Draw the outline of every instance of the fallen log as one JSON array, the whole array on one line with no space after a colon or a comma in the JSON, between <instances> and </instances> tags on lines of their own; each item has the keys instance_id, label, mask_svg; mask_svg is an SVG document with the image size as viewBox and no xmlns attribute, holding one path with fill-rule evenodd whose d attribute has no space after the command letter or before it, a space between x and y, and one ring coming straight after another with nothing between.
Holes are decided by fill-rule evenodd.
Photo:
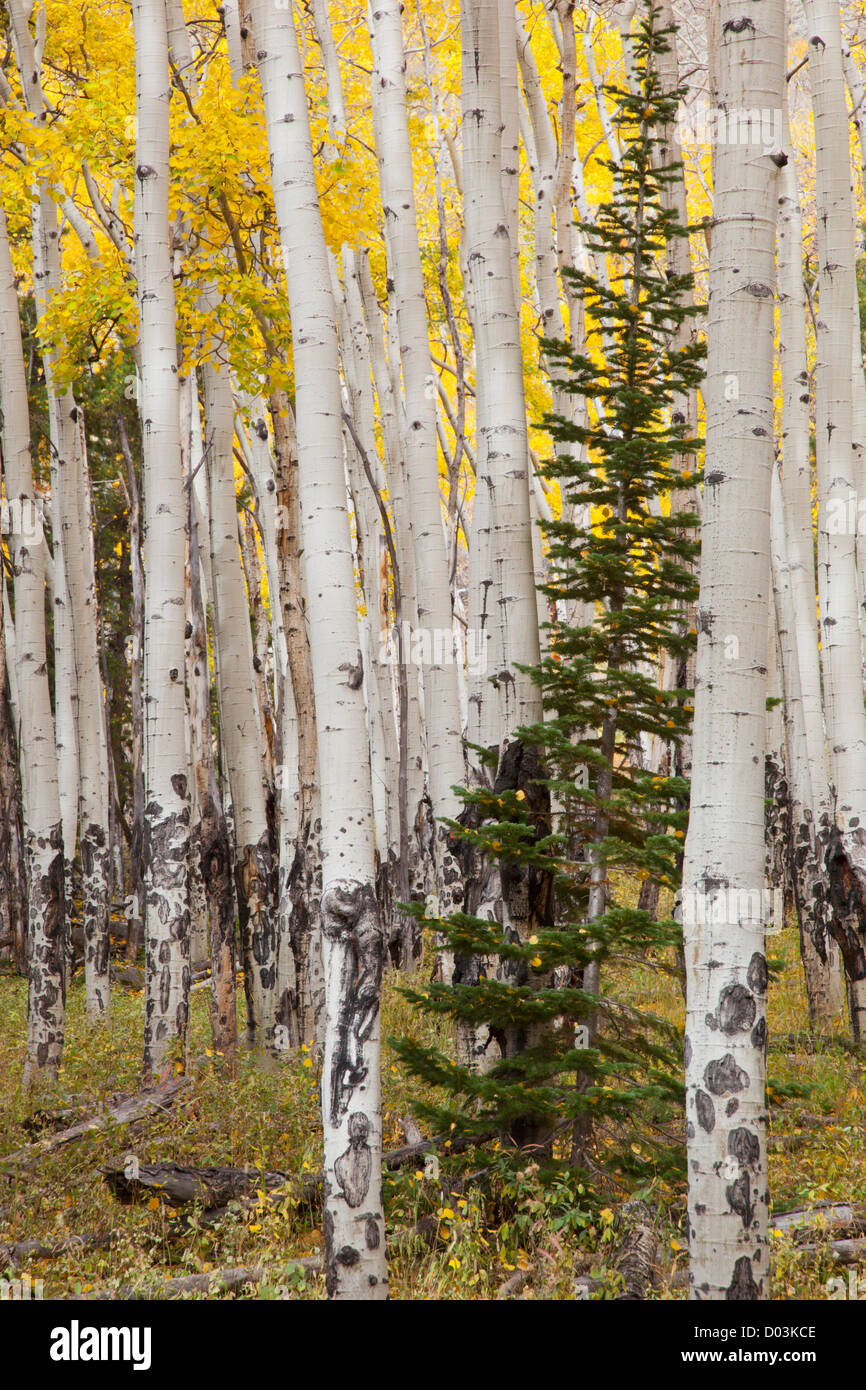
<instances>
[{"instance_id":1,"label":"fallen log","mask_svg":"<svg viewBox=\"0 0 866 1390\"><path fill-rule=\"evenodd\" d=\"M120 1164L98 1169L119 1201L133 1201L149 1192L173 1207L199 1201L203 1209L198 1221L203 1227L215 1224L227 1214L231 1201L254 1206L262 1189L272 1197L290 1197L300 1206L314 1209L319 1205L323 1191L323 1178L320 1173L305 1177L279 1170L246 1169L214 1166L194 1167L167 1161L154 1164L141 1163L133 1157ZM443 1135L395 1148L383 1154L383 1168L391 1173L444 1147L450 1141ZM455 1141L450 1145L452 1153L468 1146L466 1142Z\"/></svg>"},{"instance_id":2,"label":"fallen log","mask_svg":"<svg viewBox=\"0 0 866 1390\"><path fill-rule=\"evenodd\" d=\"M123 1202L132 1202L151 1192L172 1207L200 1200L205 1209L225 1206L231 1201L263 1190L290 1193L295 1177L285 1172L210 1166L206 1167L187 1166L168 1161L151 1164L141 1163L134 1157L129 1157L124 1163L98 1169L117 1199Z\"/></svg>"},{"instance_id":3,"label":"fallen log","mask_svg":"<svg viewBox=\"0 0 866 1390\"><path fill-rule=\"evenodd\" d=\"M37 1141L0 1159L0 1172L10 1177L14 1176L14 1170L21 1171L35 1165L47 1154L96 1130L129 1123L168 1109L182 1092L193 1084L187 1077L173 1077L149 1090L130 1097L51 1136Z\"/></svg>"},{"instance_id":4,"label":"fallen log","mask_svg":"<svg viewBox=\"0 0 866 1390\"><path fill-rule=\"evenodd\" d=\"M823 1202L804 1208L773 1214L770 1219L770 1231L788 1235L798 1244L806 1243L817 1234L825 1234L835 1239L859 1235L866 1232L866 1209L856 1203L834 1202Z\"/></svg>"},{"instance_id":5,"label":"fallen log","mask_svg":"<svg viewBox=\"0 0 866 1390\"><path fill-rule=\"evenodd\" d=\"M797 1246L795 1252L797 1259L810 1264L826 1259L830 1259L844 1266L858 1265L866 1260L866 1237L855 1239L843 1239L817 1243L810 1243ZM668 1282L672 1288L688 1287L689 1278L688 1269L679 1268ZM775 1253L771 1253L771 1273L775 1270L777 1262Z\"/></svg>"},{"instance_id":6,"label":"fallen log","mask_svg":"<svg viewBox=\"0 0 866 1390\"><path fill-rule=\"evenodd\" d=\"M617 1301L642 1301L646 1299L648 1291L654 1281L656 1263L658 1256L658 1241L654 1212L645 1202L638 1201L627 1204L623 1209L621 1223L622 1239L614 1267L623 1280L623 1291L617 1295Z\"/></svg>"},{"instance_id":7,"label":"fallen log","mask_svg":"<svg viewBox=\"0 0 866 1390\"><path fill-rule=\"evenodd\" d=\"M54 1110L47 1110L40 1107L22 1120L22 1127L33 1140L40 1136L45 1137L45 1130L55 1133L59 1130L71 1128L72 1124L85 1117L82 1105L72 1105Z\"/></svg>"},{"instance_id":8,"label":"fallen log","mask_svg":"<svg viewBox=\"0 0 866 1390\"><path fill-rule=\"evenodd\" d=\"M275 1268L259 1266L226 1268L210 1272L173 1278L153 1285L140 1287L124 1286L116 1290L97 1290L81 1295L71 1295L69 1301L106 1301L120 1300L143 1301L168 1300L180 1298L187 1294L203 1293L212 1297L222 1293L239 1291L248 1285L258 1286L267 1281L282 1276L288 1277L293 1271L319 1273L323 1267L321 1257L302 1257Z\"/></svg>"},{"instance_id":9,"label":"fallen log","mask_svg":"<svg viewBox=\"0 0 866 1390\"><path fill-rule=\"evenodd\" d=\"M35 1260L54 1259L73 1252L106 1249L110 1249L114 1236L113 1231L108 1233L79 1236L74 1235L48 1244L34 1239L5 1244L0 1243L0 1266L7 1264L17 1265L29 1263Z\"/></svg>"}]
</instances>

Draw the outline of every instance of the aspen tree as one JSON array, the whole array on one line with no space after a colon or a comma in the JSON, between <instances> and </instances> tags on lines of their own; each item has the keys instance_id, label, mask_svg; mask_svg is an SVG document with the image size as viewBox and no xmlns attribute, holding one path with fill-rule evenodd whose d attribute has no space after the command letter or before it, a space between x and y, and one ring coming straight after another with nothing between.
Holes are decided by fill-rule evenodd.
<instances>
[{"instance_id":1,"label":"aspen tree","mask_svg":"<svg viewBox=\"0 0 866 1390\"><path fill-rule=\"evenodd\" d=\"M163 1072L175 1042L185 1051L189 1008L189 857L190 811L186 742L184 579L187 509L182 473L174 288L169 240L169 60L164 0L133 0L136 66L137 126L135 162L135 253L140 323L144 517L145 614L144 623L146 947L144 1074Z\"/></svg>"},{"instance_id":2,"label":"aspen tree","mask_svg":"<svg viewBox=\"0 0 866 1390\"><path fill-rule=\"evenodd\" d=\"M312 644L312 669L317 720L321 816L322 881L321 923L326 991L326 1032L321 1085L325 1159L324 1227L328 1296L338 1299L386 1299L387 1273L381 1189L382 1128L379 1065L380 1000L384 945L375 887L373 807L358 638L354 576L343 461L342 414L337 333L326 246L316 185L305 87L293 12L276 11L268 0L256 0L252 7L256 53L264 101L274 197L282 247L292 328L300 504L307 611L316 639Z\"/></svg>"},{"instance_id":3,"label":"aspen tree","mask_svg":"<svg viewBox=\"0 0 866 1390\"><path fill-rule=\"evenodd\" d=\"M527 671L540 657L529 483L529 458L519 312L515 294L511 246L503 190L501 24L504 6L465 0L461 10L463 164L466 262L476 353L477 464L469 565L469 625L483 644L480 668L471 674L468 740L488 751L490 769L477 757L471 776L481 787L498 786L516 791L526 778L538 775L537 756L515 737L516 728L539 722L543 714L540 694ZM506 884L499 861L464 846L464 879L473 889L466 897L466 910L483 919L504 921L513 914L511 928L519 934L531 931L522 874ZM480 1067L490 1066L500 1048L489 1028L462 1021L458 1027L458 1052ZM454 983L477 984L496 964L482 957L462 957L456 963Z\"/></svg>"},{"instance_id":4,"label":"aspen tree","mask_svg":"<svg viewBox=\"0 0 866 1390\"><path fill-rule=\"evenodd\" d=\"M204 386L205 456L209 497L208 511L211 587L209 598L217 652L220 724L231 793L235 851L235 866L250 1044L268 1047L273 1045L276 976L275 899L275 874L269 838L263 771L262 731L259 726L253 683L253 658L248 599L239 549L233 454L234 402L227 371L205 362L202 369Z\"/></svg>"},{"instance_id":5,"label":"aspen tree","mask_svg":"<svg viewBox=\"0 0 866 1390\"><path fill-rule=\"evenodd\" d=\"M82 871L81 882L86 1008L89 1019L107 1016L110 1008L109 953L109 924L112 880L109 817L110 782L102 679L99 662L91 495L82 412L71 389L58 389L53 349L43 344L42 358L48 393L52 457L52 499L55 567L61 573L66 621L58 623L56 653L66 663L57 676L57 701L65 701L64 681L74 702L75 764L77 775L70 835L63 848L68 862L75 858L75 827L77 823ZM48 295L62 294L56 207L44 187L40 195L34 231L37 302L41 314L48 308Z\"/></svg>"},{"instance_id":6,"label":"aspen tree","mask_svg":"<svg viewBox=\"0 0 866 1390\"><path fill-rule=\"evenodd\" d=\"M26 909L27 897L22 815L20 766L18 744L20 729L17 701L13 701L12 687L15 682L14 661L14 629L10 623L8 630L13 651L7 654L7 624L5 620L5 609L8 602L5 566L0 565L0 595L4 611L0 613L0 950L9 950L19 972L26 975Z\"/></svg>"},{"instance_id":7,"label":"aspen tree","mask_svg":"<svg viewBox=\"0 0 866 1390\"><path fill-rule=\"evenodd\" d=\"M802 219L796 162L791 138L784 123L788 161L780 172L778 238L779 307L779 351L782 388L781 481L774 475L772 518L774 584L785 701L784 712L790 792L792 884L800 931L801 949L812 1027L837 1027L840 1013L840 960L836 943L831 935L832 907L825 880L824 847L833 820L827 766L818 635L811 494L810 436L810 381L807 357L806 319L807 307L802 264Z\"/></svg>"},{"instance_id":8,"label":"aspen tree","mask_svg":"<svg viewBox=\"0 0 866 1390\"><path fill-rule=\"evenodd\" d=\"M71 388L58 381L55 347L44 341L40 345L48 397L52 466L52 504L58 592L67 607L58 626L56 700L72 701L70 734L76 743L63 760L69 813L66 819L64 853L69 865L75 859L77 828L81 855L86 1009L91 1020L107 1014L110 1006L108 939L111 893L108 744L98 648L97 607L92 532L92 510L83 417ZM34 207L33 243L35 299L40 320L52 300L63 293L57 209L46 182L40 179ZM23 4L14 0L10 8L16 52L27 109L37 121L45 121L47 110L41 83L41 48L34 44Z\"/></svg>"},{"instance_id":9,"label":"aspen tree","mask_svg":"<svg viewBox=\"0 0 866 1390\"><path fill-rule=\"evenodd\" d=\"M470 619L486 636L486 675L476 679L471 696L470 739L486 747L503 746L517 726L535 722L541 713L539 695L529 676L517 667L537 665L539 650L528 485L528 448L518 307L514 295L510 242L501 175L501 143L500 6L465 0L461 9L462 37L462 120L466 239L476 342L478 468L470 565Z\"/></svg>"},{"instance_id":10,"label":"aspen tree","mask_svg":"<svg viewBox=\"0 0 866 1390\"><path fill-rule=\"evenodd\" d=\"M848 976L852 1034L856 1040L866 1035L866 710L864 706L855 529L834 521L858 492L857 459L854 448L851 355L855 328L857 299L847 111L843 73L840 10L835 0L807 0L805 8L809 29L809 64L815 132L815 184L819 262L819 312L816 322L816 456L819 503L818 538L818 572L825 715L834 816L825 853L837 933Z\"/></svg>"},{"instance_id":11,"label":"aspen tree","mask_svg":"<svg viewBox=\"0 0 866 1390\"><path fill-rule=\"evenodd\" d=\"M62 833L56 749L46 658L44 559L41 535L31 535L22 522L28 514L36 518L38 501L33 482L27 388L14 269L11 258L5 210L0 205L0 411L5 495L19 504L10 514L21 522L11 535L15 598L15 668L19 716L26 874L28 894L27 935L29 986L25 1081L32 1082L41 1070L56 1076L62 1058L65 1022L65 953L66 919Z\"/></svg>"},{"instance_id":12,"label":"aspen tree","mask_svg":"<svg viewBox=\"0 0 866 1390\"><path fill-rule=\"evenodd\" d=\"M462 898L461 876L442 820L455 817L460 807L453 788L464 780L459 692L453 646L451 595L447 554L443 537L436 423L436 397L433 381L407 107L406 67L399 0L371 0L368 11L373 58L371 93L380 188L382 196L389 285L398 337L404 410L403 453L407 487L411 495L410 523L416 573L425 576L417 591L417 615L428 657L422 667L429 795L433 814L438 823L435 844L440 911L458 906ZM410 808L414 820L419 808Z\"/></svg>"},{"instance_id":13,"label":"aspen tree","mask_svg":"<svg viewBox=\"0 0 866 1390\"><path fill-rule=\"evenodd\" d=\"M683 878L687 1011L685 1044L691 1288L696 1299L757 1299L769 1296L765 1070L767 969L761 903L764 880L764 758L770 553L769 510L773 452L773 354L778 150L721 140L715 149L713 234L709 276L707 418L691 804ZM718 33L718 105L733 117L750 109L781 110L784 78L784 6L782 1L714 0L712 10Z\"/></svg>"}]
</instances>

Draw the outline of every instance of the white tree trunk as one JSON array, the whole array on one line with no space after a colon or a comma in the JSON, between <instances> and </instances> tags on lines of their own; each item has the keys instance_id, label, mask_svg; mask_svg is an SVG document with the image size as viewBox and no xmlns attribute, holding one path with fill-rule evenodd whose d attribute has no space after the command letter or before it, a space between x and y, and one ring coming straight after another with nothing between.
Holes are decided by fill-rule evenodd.
<instances>
[{"instance_id":1,"label":"white tree trunk","mask_svg":"<svg viewBox=\"0 0 866 1390\"><path fill-rule=\"evenodd\" d=\"M411 508L398 412L398 401L385 352L382 321L371 278L368 253L364 251L358 256L349 253L354 270L347 284L347 297L350 314L358 312L356 294L360 297L363 318L366 323L370 365L378 401L382 441L400 581L404 624L408 624L403 643L408 647L418 626L418 578L411 532ZM420 806L424 795L426 756L426 744L418 665L410 661L405 667L408 706L406 735L407 755L407 803L409 807ZM396 345L391 345L396 356Z\"/></svg>"},{"instance_id":2,"label":"white tree trunk","mask_svg":"<svg viewBox=\"0 0 866 1390\"><path fill-rule=\"evenodd\" d=\"M462 6L462 93L466 244L476 335L477 415L477 477L470 556L470 621L483 632L486 639L486 674L476 677L470 699L470 740L491 747L500 745L518 726L536 721L542 712L537 686L516 665L537 666L539 651L528 485L528 448L518 307L514 295L510 245L501 174L501 109L499 6L466 0Z\"/></svg>"},{"instance_id":3,"label":"white tree trunk","mask_svg":"<svg viewBox=\"0 0 866 1390\"><path fill-rule=\"evenodd\" d=\"M237 1046L235 915L231 850L223 805L215 774L211 720L210 680L205 611L202 589L195 496L190 498L190 537L189 550L191 647L189 669L191 762L196 785L198 853L210 924L209 949L211 968L211 1026L214 1049L226 1058L229 1068L234 1069ZM200 423L197 417L190 423L200 439Z\"/></svg>"},{"instance_id":4,"label":"white tree trunk","mask_svg":"<svg viewBox=\"0 0 866 1390\"><path fill-rule=\"evenodd\" d=\"M791 800L791 851L793 886L800 929L801 948L812 1026L817 1029L837 1028L843 1011L838 947L828 931L832 910L825 879L824 850L833 820L827 771L818 633L811 502L810 427L810 398L806 332L807 305L802 270L802 216L794 150L785 128L787 162L780 174L778 245L779 287L779 350L782 384L782 487L775 476L772 513L774 578L785 700L785 717Z\"/></svg>"},{"instance_id":5,"label":"white tree trunk","mask_svg":"<svg viewBox=\"0 0 866 1390\"><path fill-rule=\"evenodd\" d=\"M62 836L56 748L46 659L44 554L41 537L22 525L26 516L38 516L32 472L27 388L15 278L10 251L5 211L0 205L0 418L2 422L2 457L7 501L19 504L11 514L23 522L10 536L14 575L16 679L20 729L20 748L28 903L28 948L29 982L27 1044L24 1077L28 1083L41 1071L56 1075L62 1056L65 1021L65 946L66 924Z\"/></svg>"},{"instance_id":6,"label":"white tree trunk","mask_svg":"<svg viewBox=\"0 0 866 1390\"><path fill-rule=\"evenodd\" d=\"M410 847L408 806L404 787L401 783L390 664L383 660L382 615L387 596L387 569L383 570L382 557L385 543L378 501L387 492L376 445L372 385L366 352L367 338L354 277L354 259L347 247L343 258L345 284L341 285L332 260L332 279L345 384L347 413L352 422L346 437L346 464L355 520L356 560L364 595L364 615L359 617L373 785L374 815L380 877L387 880L386 894L380 893L380 905L394 894L406 901L411 895L419 865L409 861L417 857L417 842ZM385 925L389 936L397 927L396 920ZM373 484L367 476L366 468L373 474Z\"/></svg>"},{"instance_id":7,"label":"white tree trunk","mask_svg":"<svg viewBox=\"0 0 866 1390\"><path fill-rule=\"evenodd\" d=\"M412 496L410 518L416 573L425 577L417 592L418 622L424 635L423 682L429 795L435 820L456 817L460 806L452 788L464 781L459 691L453 643L451 593L447 552L443 536L436 421L436 396L430 356L424 284L408 122L405 60L399 0L374 0L368 11L374 62L371 87L380 188L384 209L389 286L397 325L405 413L403 438L407 488ZM437 881L440 912L458 909L462 900L460 876L444 826L439 826L436 839Z\"/></svg>"},{"instance_id":8,"label":"white tree trunk","mask_svg":"<svg viewBox=\"0 0 866 1390\"><path fill-rule=\"evenodd\" d=\"M773 356L777 171L769 152L732 142L717 144L714 169L715 215L709 285L706 459L690 825L686 842L683 889L687 1008L685 1044L691 1287L695 1299L755 1299L768 1297L769 1266L765 1075L767 970L761 905L764 882L764 766L770 586L769 504L773 454ZM756 13L749 0L719 0L719 103L725 110L780 109L784 82L784 8L782 0L767 0Z\"/></svg>"},{"instance_id":9,"label":"white tree trunk","mask_svg":"<svg viewBox=\"0 0 866 1390\"><path fill-rule=\"evenodd\" d=\"M110 1003L109 962L109 924L112 880L109 814L110 794L107 727L99 658L90 490L83 419L71 388L59 389L56 379L54 346L46 342L41 347L48 400L52 463L52 505L55 547L58 551L57 594L67 603L66 620L58 624L56 683L57 701L64 706L66 754L61 764L69 803L75 775L76 815L69 811L64 850L69 865L75 859L76 823L80 833L86 1008L90 1020L108 1014ZM33 210L34 294L40 320L52 298L63 293L57 209L46 182L40 180L38 198ZM45 106L40 79L41 49L34 45L24 7L16 1L11 8L15 44L26 104L33 118L44 120Z\"/></svg>"},{"instance_id":10,"label":"white tree trunk","mask_svg":"<svg viewBox=\"0 0 866 1390\"><path fill-rule=\"evenodd\" d=\"M142 378L140 402L144 458L145 682L146 994L144 1069L147 1075L163 1071L173 1045L186 1049L189 1003L189 903L188 898L190 811L186 746L184 569L187 513L182 474L174 287L168 233L169 153L169 66L164 0L133 0L137 87L137 127L135 181L135 246L139 303Z\"/></svg>"},{"instance_id":11,"label":"white tree trunk","mask_svg":"<svg viewBox=\"0 0 866 1390\"><path fill-rule=\"evenodd\" d=\"M329 133L332 143L346 138L347 121L338 54L331 28L328 0L311 0L310 8L322 55L327 87Z\"/></svg>"},{"instance_id":12,"label":"white tree trunk","mask_svg":"<svg viewBox=\"0 0 866 1390\"><path fill-rule=\"evenodd\" d=\"M838 949L828 930L831 909L826 890L821 828L829 823L829 794L825 768L814 769L809 763L804 714L804 705L793 591L794 567L791 562L792 549L785 532L785 513L782 484L774 470L771 518L775 611L783 681L785 740L789 793L790 870L799 929L801 953L812 1030L817 1031L838 1031L845 1015L845 998ZM823 803L815 796L814 785L820 786L823 773Z\"/></svg>"},{"instance_id":13,"label":"white tree trunk","mask_svg":"<svg viewBox=\"0 0 866 1390\"><path fill-rule=\"evenodd\" d=\"M376 899L372 792L367 748L350 532L344 479L338 345L325 241L315 180L305 88L292 11L278 13L267 0L254 0L253 11L257 56L264 100L274 195L284 259L293 335L300 503L308 617L316 638L311 650L319 740L323 877L321 906L327 1018L322 1084L325 1173L324 1219L328 1292L332 1298L386 1299L387 1272L381 1190L381 1105L379 1043L383 937Z\"/></svg>"},{"instance_id":14,"label":"white tree trunk","mask_svg":"<svg viewBox=\"0 0 866 1390\"><path fill-rule=\"evenodd\" d=\"M851 1024L855 1040L866 1035L866 711L864 707L856 555L856 528L842 522L858 485L853 438L853 404L851 355L857 300L855 269L855 231L851 205L848 121L843 77L840 13L836 0L807 0L805 7L810 29L810 76L814 117L816 162L815 185L819 258L819 309L816 338L816 449L819 504L818 567L824 695L831 787L835 797L835 831L827 848L827 863L850 986Z\"/></svg>"},{"instance_id":15,"label":"white tree trunk","mask_svg":"<svg viewBox=\"0 0 866 1390\"><path fill-rule=\"evenodd\" d=\"M78 827L81 859L86 1012L91 1020L108 1015L110 1007L109 928L112 878L109 815L110 792L107 729L98 644L98 625L91 499L83 416L71 389L60 390L56 381L55 350L43 343L42 357L48 397L52 458L52 506L56 574L64 589L66 623L58 623L58 632L67 640L57 643L56 699L59 703L71 696L74 706L76 789L76 816L65 852L68 861L75 859L75 820ZM34 235L36 302L40 317L48 307L49 298L63 293L58 241L58 224L55 204L44 185L40 192Z\"/></svg>"},{"instance_id":16,"label":"white tree trunk","mask_svg":"<svg viewBox=\"0 0 866 1390\"><path fill-rule=\"evenodd\" d=\"M218 660L220 726L231 792L234 829L236 876L250 1045L269 1047L273 1045L276 976L275 875L269 838L263 770L264 753L253 685L253 656L248 599L241 562L233 460L234 400L228 375L206 362L202 368L204 388L205 450L209 496L210 553L213 588L209 595Z\"/></svg>"}]
</instances>

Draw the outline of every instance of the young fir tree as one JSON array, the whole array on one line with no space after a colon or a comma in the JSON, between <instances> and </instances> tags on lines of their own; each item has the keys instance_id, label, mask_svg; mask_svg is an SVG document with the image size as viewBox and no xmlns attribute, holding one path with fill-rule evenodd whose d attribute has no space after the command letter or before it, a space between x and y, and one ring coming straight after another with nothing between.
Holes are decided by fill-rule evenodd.
<instances>
[{"instance_id":1,"label":"young fir tree","mask_svg":"<svg viewBox=\"0 0 866 1390\"><path fill-rule=\"evenodd\" d=\"M598 987L601 967L636 959L664 966L679 938L678 925L628 905L640 880L676 890L686 821L688 786L683 780L640 770L639 749L652 735L676 746L689 729L691 710L686 689L661 690L655 674L666 651L682 665L696 641L684 615L696 598L694 514L676 511L677 490L695 484L682 463L699 448L671 404L701 381L701 345L678 346L677 328L697 310L685 307L690 279L665 273L665 242L689 233L666 207L663 189L679 172L662 161L656 132L674 122L680 91L663 91L655 62L669 35L650 10L635 41L636 92L611 89L622 164L609 166L614 186L595 223L580 226L595 263L609 268L606 284L584 271L567 271L584 303L586 330L584 352L557 341L545 344L563 390L584 399L583 425L548 416L547 424L559 450L547 473L561 480L562 516L546 526L552 580L543 589L561 615L572 605L595 616L591 624L550 624L550 652L534 675L542 690L549 722L520 731L519 755L499 767L493 790L464 792L465 810L451 831L475 873L498 869L511 901L521 899L533 922L531 935L463 913L425 924L441 934L456 960L455 982L405 991L418 1006L476 1031L487 1025L498 1058L482 1070L453 1064L441 1053L406 1039L393 1044L413 1073L442 1088L445 1098L426 1112L437 1123L473 1136L494 1131L549 1149L554 1134L573 1131L581 1158L591 1119L626 1120L641 1108L652 1118L682 1095L672 1029ZM625 1144L620 1166L642 1167Z\"/></svg>"}]
</instances>

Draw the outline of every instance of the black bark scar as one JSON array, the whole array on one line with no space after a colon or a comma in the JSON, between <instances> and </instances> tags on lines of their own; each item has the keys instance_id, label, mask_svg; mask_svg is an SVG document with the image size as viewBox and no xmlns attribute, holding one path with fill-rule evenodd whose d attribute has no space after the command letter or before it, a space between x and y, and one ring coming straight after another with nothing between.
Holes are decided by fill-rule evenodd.
<instances>
[{"instance_id":1,"label":"black bark scar","mask_svg":"<svg viewBox=\"0 0 866 1390\"><path fill-rule=\"evenodd\" d=\"M350 1207L355 1208L362 1204L369 1188L372 1165L372 1153L367 1141L370 1127L368 1117L361 1112L355 1112L349 1118L349 1147L335 1161L335 1178Z\"/></svg>"},{"instance_id":2,"label":"black bark scar","mask_svg":"<svg viewBox=\"0 0 866 1390\"><path fill-rule=\"evenodd\" d=\"M354 1089L363 1082L367 1074L363 1059L363 1046L372 1031L379 1009L384 946L378 910L372 885L340 883L329 888L322 901L322 931L340 954L340 1007L329 1081L330 1123L336 1127L347 1111Z\"/></svg>"}]
</instances>

